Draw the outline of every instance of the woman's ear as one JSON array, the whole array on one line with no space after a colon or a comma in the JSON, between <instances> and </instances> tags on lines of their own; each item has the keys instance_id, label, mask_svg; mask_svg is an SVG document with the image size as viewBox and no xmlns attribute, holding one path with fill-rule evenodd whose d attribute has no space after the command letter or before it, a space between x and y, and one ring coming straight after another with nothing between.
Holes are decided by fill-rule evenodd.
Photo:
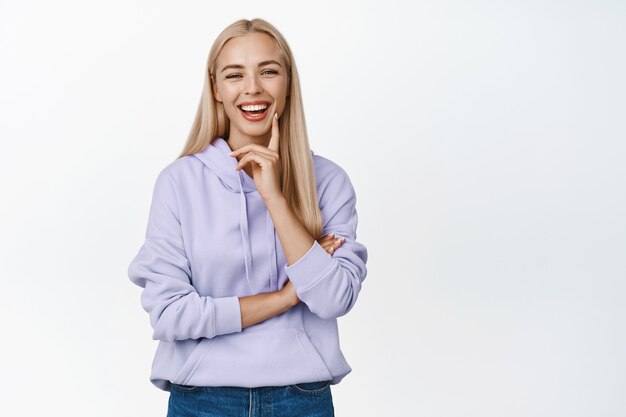
<instances>
[{"instance_id":1,"label":"woman's ear","mask_svg":"<svg viewBox=\"0 0 626 417\"><path fill-rule=\"evenodd\" d=\"M211 76L213 95L216 101L221 102L222 102L221 95L218 90L216 81L214 77L212 76Z\"/></svg>"}]
</instances>

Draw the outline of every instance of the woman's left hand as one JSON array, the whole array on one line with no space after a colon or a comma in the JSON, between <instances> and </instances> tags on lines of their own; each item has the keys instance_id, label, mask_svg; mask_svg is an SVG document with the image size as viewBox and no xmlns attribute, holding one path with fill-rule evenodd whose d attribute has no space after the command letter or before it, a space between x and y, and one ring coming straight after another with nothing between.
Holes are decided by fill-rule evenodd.
<instances>
[{"instance_id":1,"label":"woman's left hand","mask_svg":"<svg viewBox=\"0 0 626 417\"><path fill-rule=\"evenodd\" d=\"M331 255L333 255L334 251L340 247L344 243L345 239L344 237L335 238L334 233L329 233L331 234L326 235L319 239L318 238L318 243Z\"/></svg>"},{"instance_id":2,"label":"woman's left hand","mask_svg":"<svg viewBox=\"0 0 626 417\"><path fill-rule=\"evenodd\" d=\"M240 170L244 168L246 164L250 163L252 167L253 178L258 192L266 203L271 200L283 197L281 185L281 162L279 158L279 126L277 117L272 117L272 133L268 148L257 144L247 144L232 152L230 155L236 157L241 154L245 154L239 161L235 169Z\"/></svg>"}]
</instances>

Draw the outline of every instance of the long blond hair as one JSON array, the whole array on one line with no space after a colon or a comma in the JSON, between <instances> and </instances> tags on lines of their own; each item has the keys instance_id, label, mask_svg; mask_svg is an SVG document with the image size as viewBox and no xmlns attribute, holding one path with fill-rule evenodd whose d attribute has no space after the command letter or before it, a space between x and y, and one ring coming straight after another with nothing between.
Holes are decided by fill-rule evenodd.
<instances>
[{"instance_id":1,"label":"long blond hair","mask_svg":"<svg viewBox=\"0 0 626 417\"><path fill-rule=\"evenodd\" d=\"M320 239L322 231L322 217L318 202L316 183L312 157L309 144L300 90L299 76L291 50L285 39L275 27L263 19L256 18L251 20L241 19L228 26L218 35L209 52L204 75L204 86L194 121L183 150L177 159L203 150L217 137L227 138L229 134L229 120L222 103L217 101L212 94L217 56L226 42L231 38L252 33L266 33L274 39L286 64L289 83L285 108L280 120L280 138L279 153L282 166L282 192L294 213L314 239Z\"/></svg>"}]
</instances>

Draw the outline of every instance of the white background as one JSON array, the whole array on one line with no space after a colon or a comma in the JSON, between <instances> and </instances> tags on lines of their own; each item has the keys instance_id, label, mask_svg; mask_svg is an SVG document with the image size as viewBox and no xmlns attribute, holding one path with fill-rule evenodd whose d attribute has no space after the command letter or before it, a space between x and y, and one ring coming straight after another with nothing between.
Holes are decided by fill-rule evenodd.
<instances>
[{"instance_id":1,"label":"white background","mask_svg":"<svg viewBox=\"0 0 626 417\"><path fill-rule=\"evenodd\" d=\"M143 241L152 189L157 173L178 155L191 125L202 87L202 76L209 48L221 29L239 18L263 17L279 29L292 47L300 74L312 150L346 168L358 194L359 238L369 249L368 275L355 309L339 320L342 349L354 371L332 389L337 416L524 416L626 416L626 306L626 116L626 4L622 1L317 1L308 5L291 2L15 1L0 2L0 131L2 330L0 365L3 416L165 416L168 396L147 380L156 344L136 286L127 278L127 267Z\"/></svg>"}]
</instances>

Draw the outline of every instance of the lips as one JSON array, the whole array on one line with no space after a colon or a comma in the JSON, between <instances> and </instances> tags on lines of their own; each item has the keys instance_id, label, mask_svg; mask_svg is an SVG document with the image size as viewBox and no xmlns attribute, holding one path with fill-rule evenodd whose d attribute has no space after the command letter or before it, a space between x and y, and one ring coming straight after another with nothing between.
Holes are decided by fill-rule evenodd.
<instances>
[{"instance_id":1,"label":"lips","mask_svg":"<svg viewBox=\"0 0 626 417\"><path fill-rule=\"evenodd\" d=\"M267 101L250 101L246 102L243 102L238 104L237 107L241 108L241 106L246 105L252 105L265 104L269 106L271 103Z\"/></svg>"},{"instance_id":2,"label":"lips","mask_svg":"<svg viewBox=\"0 0 626 417\"><path fill-rule=\"evenodd\" d=\"M239 110L242 115L246 120L254 122L264 120L268 113L271 106L269 102L261 101L254 102L244 102L237 106ZM266 104L266 108L261 111L246 111L242 110L241 106L246 105L254 105L257 104Z\"/></svg>"}]
</instances>

